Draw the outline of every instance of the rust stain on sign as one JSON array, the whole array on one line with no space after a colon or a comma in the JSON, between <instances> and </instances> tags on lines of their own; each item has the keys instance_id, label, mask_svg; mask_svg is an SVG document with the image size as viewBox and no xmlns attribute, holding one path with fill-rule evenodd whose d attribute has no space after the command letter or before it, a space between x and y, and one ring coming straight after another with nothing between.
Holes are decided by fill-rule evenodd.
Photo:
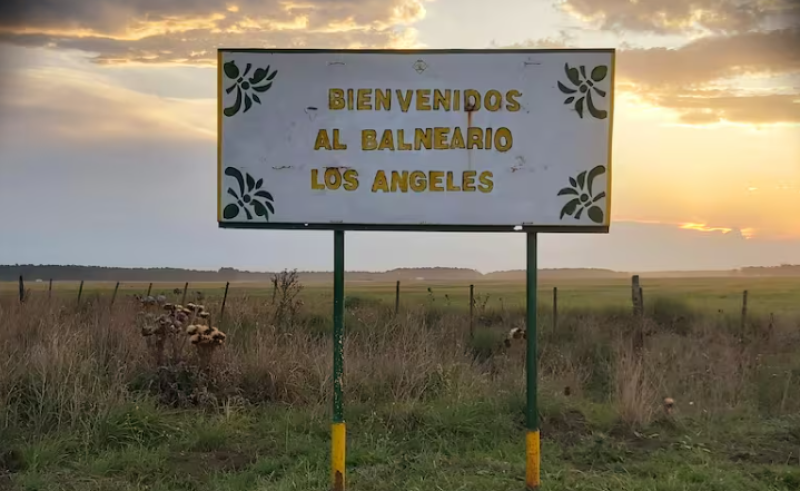
<instances>
[{"instance_id":1,"label":"rust stain on sign","mask_svg":"<svg viewBox=\"0 0 800 491\"><path fill-rule=\"evenodd\" d=\"M472 126L472 117L475 110L475 102L470 102L465 105L465 110L467 113L467 121L468 119L467 132ZM473 170L472 155L472 146L469 142L467 147L468 159L468 163L467 170Z\"/></svg>"}]
</instances>

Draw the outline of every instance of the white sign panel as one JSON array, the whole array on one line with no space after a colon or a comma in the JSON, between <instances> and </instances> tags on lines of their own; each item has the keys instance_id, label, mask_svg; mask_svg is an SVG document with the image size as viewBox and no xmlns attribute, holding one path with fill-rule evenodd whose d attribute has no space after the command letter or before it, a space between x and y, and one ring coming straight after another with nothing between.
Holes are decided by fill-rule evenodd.
<instances>
[{"instance_id":1,"label":"white sign panel","mask_svg":"<svg viewBox=\"0 0 800 491\"><path fill-rule=\"evenodd\" d=\"M342 51L320 50L224 50L219 50L218 139L218 220L221 227L374 229L379 230L504 230L521 229L560 232L607 232L609 226L614 64L614 50Z\"/></svg>"}]
</instances>

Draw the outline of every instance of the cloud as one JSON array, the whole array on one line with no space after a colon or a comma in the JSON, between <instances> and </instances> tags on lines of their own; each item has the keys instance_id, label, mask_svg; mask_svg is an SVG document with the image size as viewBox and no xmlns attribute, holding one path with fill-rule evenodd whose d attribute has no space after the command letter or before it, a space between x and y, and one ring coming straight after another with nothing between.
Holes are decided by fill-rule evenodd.
<instances>
[{"instance_id":1,"label":"cloud","mask_svg":"<svg viewBox=\"0 0 800 491\"><path fill-rule=\"evenodd\" d=\"M800 86L779 87L788 78L800 76L800 28L785 29L703 37L676 48L638 48L625 44L617 52L617 89L636 96L644 102L677 111L682 122L690 124L708 124L724 121L749 124L800 123ZM514 48L565 48L576 47L568 35L562 33L558 37L527 41L508 46ZM731 84L732 79L738 82L758 77L764 80L759 90L744 90L741 83Z\"/></svg>"},{"instance_id":2,"label":"cloud","mask_svg":"<svg viewBox=\"0 0 800 491\"><path fill-rule=\"evenodd\" d=\"M618 63L620 87L631 91L650 103L677 111L682 121L691 124L703 124L723 121L760 124L779 123L800 123L800 94L795 88L786 94L768 87L755 93L726 85L725 81L750 77L773 78L772 85L783 77L800 73L800 28L787 29L700 38L676 49L657 48L621 50Z\"/></svg>"},{"instance_id":3,"label":"cloud","mask_svg":"<svg viewBox=\"0 0 800 491\"><path fill-rule=\"evenodd\" d=\"M560 5L561 9L576 18L592 24L601 29L615 32L630 31L660 34L707 33L738 33L758 28L771 21L793 22L797 19L799 10L795 0L583 0L561 0Z\"/></svg>"},{"instance_id":4,"label":"cloud","mask_svg":"<svg viewBox=\"0 0 800 491\"><path fill-rule=\"evenodd\" d=\"M213 144L216 138L215 99L186 99L145 94L122 86L110 78L84 69L85 61L72 67L49 64L44 60L41 66L15 69L12 77L0 69L3 82L0 94L0 146L11 144L19 138L26 139L33 133L40 142L55 139L84 143L90 141L118 142L157 139L165 141L191 142L206 141Z\"/></svg>"},{"instance_id":5,"label":"cloud","mask_svg":"<svg viewBox=\"0 0 800 491\"><path fill-rule=\"evenodd\" d=\"M417 45L416 32L411 26L425 15L424 0L162 0L64 0L56 2L41 0L8 0L0 3L0 40L24 46L43 46L80 50L97 53L96 61L103 63L215 63L217 47L282 47L348 48L371 47L412 47Z\"/></svg>"},{"instance_id":6,"label":"cloud","mask_svg":"<svg viewBox=\"0 0 800 491\"><path fill-rule=\"evenodd\" d=\"M766 31L757 31L740 34L700 38L675 49L659 48L622 50L618 64L620 74L639 84L664 87L698 87L717 80L744 75L778 75L800 71L800 28Z\"/></svg>"}]
</instances>

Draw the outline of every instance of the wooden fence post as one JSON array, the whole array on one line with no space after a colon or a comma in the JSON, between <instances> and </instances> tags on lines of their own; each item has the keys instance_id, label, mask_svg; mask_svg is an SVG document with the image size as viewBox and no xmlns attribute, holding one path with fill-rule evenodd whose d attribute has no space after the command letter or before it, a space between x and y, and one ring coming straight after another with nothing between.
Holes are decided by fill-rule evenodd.
<instances>
[{"instance_id":1,"label":"wooden fence post","mask_svg":"<svg viewBox=\"0 0 800 491\"><path fill-rule=\"evenodd\" d=\"M739 345L738 368L739 374L742 374L744 370L745 346L745 337L747 310L748 290L743 290L742 300L741 321L739 335Z\"/></svg>"},{"instance_id":2,"label":"wooden fence post","mask_svg":"<svg viewBox=\"0 0 800 491\"><path fill-rule=\"evenodd\" d=\"M149 285L146 296L148 297L152 295L151 294L153 283L149 283Z\"/></svg>"},{"instance_id":3,"label":"wooden fence post","mask_svg":"<svg viewBox=\"0 0 800 491\"><path fill-rule=\"evenodd\" d=\"M79 288L77 303L80 304L84 284L84 280L81 280Z\"/></svg>"},{"instance_id":4,"label":"wooden fence post","mask_svg":"<svg viewBox=\"0 0 800 491\"><path fill-rule=\"evenodd\" d=\"M635 328L634 341L634 350L641 360L644 344L644 324L645 320L644 313L644 303L643 290L638 284L638 277L637 275L636 302L635 308L636 314L634 317Z\"/></svg>"},{"instance_id":5,"label":"wooden fence post","mask_svg":"<svg viewBox=\"0 0 800 491\"><path fill-rule=\"evenodd\" d=\"M185 305L187 292L189 284L187 281L184 286L182 298L181 305Z\"/></svg>"},{"instance_id":6,"label":"wooden fence post","mask_svg":"<svg viewBox=\"0 0 800 491\"><path fill-rule=\"evenodd\" d=\"M24 280L22 275L20 275L19 278L19 302L22 303L25 301L25 297Z\"/></svg>"},{"instance_id":7,"label":"wooden fence post","mask_svg":"<svg viewBox=\"0 0 800 491\"><path fill-rule=\"evenodd\" d=\"M746 332L746 325L748 309L748 290L743 290L742 303L741 317L740 336L740 343L744 343L745 336Z\"/></svg>"},{"instance_id":8,"label":"wooden fence post","mask_svg":"<svg viewBox=\"0 0 800 491\"><path fill-rule=\"evenodd\" d=\"M558 291L557 287L553 287L553 332L556 332L558 327Z\"/></svg>"},{"instance_id":9,"label":"wooden fence post","mask_svg":"<svg viewBox=\"0 0 800 491\"><path fill-rule=\"evenodd\" d=\"M220 313L220 321L224 315L226 306L227 299L229 288L229 282L226 282L226 283L223 300Z\"/></svg>"},{"instance_id":10,"label":"wooden fence post","mask_svg":"<svg viewBox=\"0 0 800 491\"><path fill-rule=\"evenodd\" d=\"M400 280L397 280L396 285L395 306L395 316L397 316L399 312L400 294L400 284L401 284Z\"/></svg>"},{"instance_id":11,"label":"wooden fence post","mask_svg":"<svg viewBox=\"0 0 800 491\"><path fill-rule=\"evenodd\" d=\"M640 280L639 275L632 275L631 294L634 317L641 315L641 308L640 291L641 293Z\"/></svg>"},{"instance_id":12,"label":"wooden fence post","mask_svg":"<svg viewBox=\"0 0 800 491\"><path fill-rule=\"evenodd\" d=\"M51 298L52 294L52 288L53 282L52 277L50 280L49 278L48 296L48 300Z\"/></svg>"},{"instance_id":13,"label":"wooden fence post","mask_svg":"<svg viewBox=\"0 0 800 491\"><path fill-rule=\"evenodd\" d=\"M475 303L474 296L474 286L472 283L469 288L469 300L470 304L469 309L469 328L470 340L474 340L474 307Z\"/></svg>"},{"instance_id":14,"label":"wooden fence post","mask_svg":"<svg viewBox=\"0 0 800 491\"><path fill-rule=\"evenodd\" d=\"M114 291L112 295L112 299L111 300L110 305L114 305L115 301L118 291L120 284L119 280L116 284Z\"/></svg>"}]
</instances>

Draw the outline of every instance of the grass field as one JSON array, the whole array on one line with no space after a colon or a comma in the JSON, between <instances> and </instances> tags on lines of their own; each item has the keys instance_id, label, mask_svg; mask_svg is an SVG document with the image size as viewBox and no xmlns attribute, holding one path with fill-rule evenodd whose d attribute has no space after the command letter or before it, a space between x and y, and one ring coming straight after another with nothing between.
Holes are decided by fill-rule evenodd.
<instances>
[{"instance_id":1,"label":"grass field","mask_svg":"<svg viewBox=\"0 0 800 491\"><path fill-rule=\"evenodd\" d=\"M641 283L647 297L678 299L699 310L734 312L741 312L742 294L747 289L749 310L759 313L800 313L800 277L752 277L748 278L665 278L643 279ZM626 280L604 279L600 280L578 280L544 281L539 284L540 303L551 303L553 286L559 288L559 305L568 308L586 308L599 307L626 308L631 305L630 282ZM437 303L465 307L469 305L469 283L446 283L417 282L401 284L401 302L411 304L428 303L430 299L427 289L431 288ZM476 296L489 296L487 304L499 308L503 305L519 307L524 305L525 288L523 283L496 282L479 282L474 285ZM394 304L396 285L392 283L347 282L345 294L378 299ZM259 283L232 283L229 290L229 298L271 296L272 285ZM305 294L317 301L332 302L331 285L314 283L304 286ZM100 295L109 297L115 286L112 282L85 282L83 294L87 297ZM201 291L210 296L223 295L225 285L220 283L192 283L189 292ZM54 295L58 297L77 296L80 282L54 282ZM147 293L148 283L132 282L120 284L119 296ZM177 288L183 289L184 283L154 283L153 294L163 293L168 294ZM36 295L47 295L48 283L27 282L25 287ZM17 282L0 282L0 295L16 295L18 290Z\"/></svg>"},{"instance_id":2,"label":"grass field","mask_svg":"<svg viewBox=\"0 0 800 491\"><path fill-rule=\"evenodd\" d=\"M46 284L32 282L26 304L15 302L16 284L0 284L0 351L7 355L0 359L0 490L192 490L196 491L329 490L331 359L331 295L327 285L305 285L297 298L273 301L270 285L232 284L224 318L218 319L223 284L190 284L189 292L203 291L212 322L228 335L208 363L178 333L162 351L141 333L140 307L128 295L147 291L147 284L123 284L114 307L108 305L114 284L85 283L81 305L77 305L77 283L56 284L49 302ZM543 481L544 490L743 491L800 489L800 285L799 279L643 279L647 318L632 318L629 285L623 281L573 281L541 284L539 354ZM524 346L502 342L509 329L524 325L524 285L476 283L475 337L469 338L468 285L403 284L400 314L394 315L395 284L347 284L345 362L345 415L348 427L347 488L354 490L524 490ZM632 348L631 339L641 325L646 335L642 359ZM555 328L551 314L552 286L559 288L559 324ZM742 331L741 296L748 289L750 313ZM155 284L152 293L169 292L182 284ZM667 415L662 400L674 397L674 411Z\"/></svg>"}]
</instances>

